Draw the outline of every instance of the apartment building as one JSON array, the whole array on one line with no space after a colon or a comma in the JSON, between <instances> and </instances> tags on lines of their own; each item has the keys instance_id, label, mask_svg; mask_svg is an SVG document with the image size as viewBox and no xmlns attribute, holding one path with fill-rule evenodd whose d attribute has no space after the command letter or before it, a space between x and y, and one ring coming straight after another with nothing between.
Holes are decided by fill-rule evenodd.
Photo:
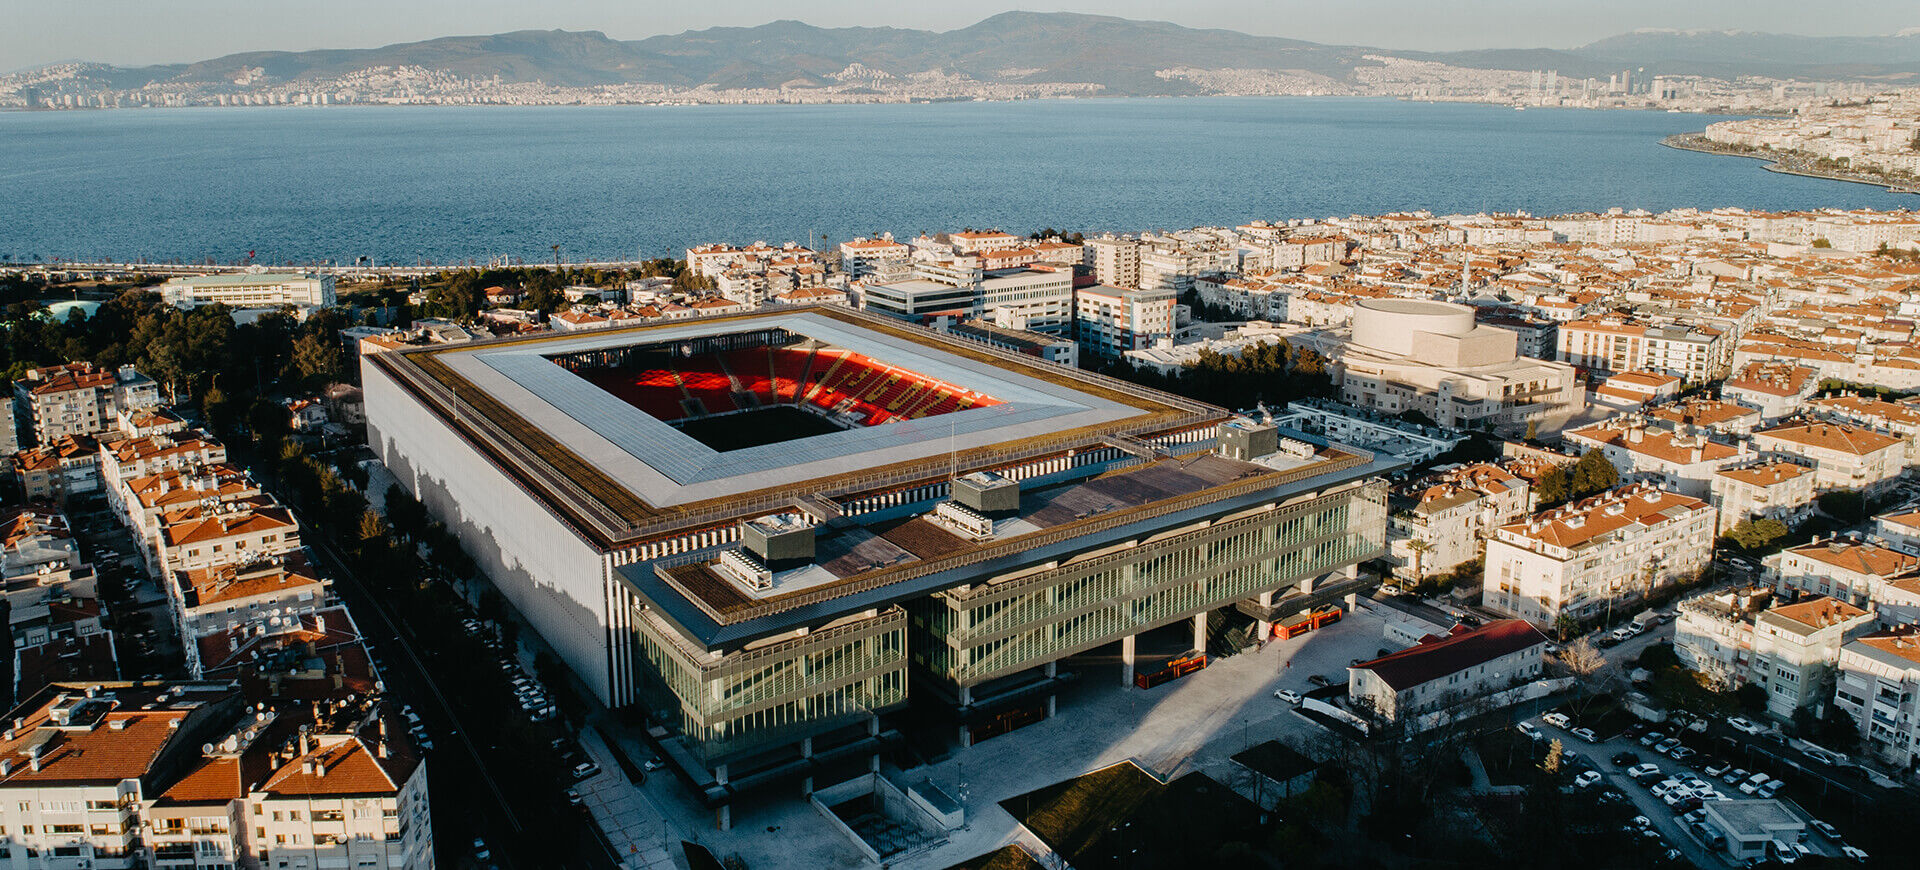
<instances>
[{"instance_id":1,"label":"apartment building","mask_svg":"<svg viewBox=\"0 0 1920 870\"><path fill-rule=\"evenodd\" d=\"M1792 527L1811 516L1816 494L1813 468L1782 460L1772 460L1723 468L1715 471L1710 482L1710 500L1718 515L1719 529L1723 532L1744 521L1766 519L1776 520Z\"/></svg>"},{"instance_id":2,"label":"apartment building","mask_svg":"<svg viewBox=\"0 0 1920 870\"><path fill-rule=\"evenodd\" d=\"M167 575L287 555L300 549L299 529L289 510L269 501L247 500L225 503L209 510L189 508L176 515L162 515L160 533L156 539L158 563Z\"/></svg>"},{"instance_id":3,"label":"apartment building","mask_svg":"<svg viewBox=\"0 0 1920 870\"><path fill-rule=\"evenodd\" d=\"M1075 336L1083 351L1108 359L1120 358L1126 351L1147 348L1157 338L1173 334L1176 296L1172 291L1130 289L1101 284L1075 291Z\"/></svg>"},{"instance_id":4,"label":"apartment building","mask_svg":"<svg viewBox=\"0 0 1920 870\"><path fill-rule=\"evenodd\" d=\"M91 436L66 434L40 446L19 451L10 458L12 474L28 501L46 501L62 505L100 493L102 486L99 470L99 447Z\"/></svg>"},{"instance_id":5,"label":"apartment building","mask_svg":"<svg viewBox=\"0 0 1920 870\"><path fill-rule=\"evenodd\" d=\"M852 280L864 280L886 281L903 279L910 268L911 248L905 244L894 241L890 233L877 238L857 238L840 244L840 269Z\"/></svg>"},{"instance_id":6,"label":"apartment building","mask_svg":"<svg viewBox=\"0 0 1920 870\"><path fill-rule=\"evenodd\" d=\"M1864 746L1881 760L1901 768L1912 764L1920 747L1920 628L1910 624L1867 634L1843 645L1838 661L1834 703L1859 725Z\"/></svg>"},{"instance_id":7,"label":"apartment building","mask_svg":"<svg viewBox=\"0 0 1920 870\"><path fill-rule=\"evenodd\" d=\"M1900 439L1905 443L1906 451L1903 461L1909 464L1920 462L1920 406L1907 402L1891 402L1867 396L1843 395L1809 400L1805 404L1805 409L1811 414L1823 419L1853 423Z\"/></svg>"},{"instance_id":8,"label":"apartment building","mask_svg":"<svg viewBox=\"0 0 1920 870\"><path fill-rule=\"evenodd\" d=\"M1777 361L1759 360L1744 365L1721 385L1721 398L1759 411L1763 423L1771 423L1800 412L1803 405L1818 388L1818 380L1814 369Z\"/></svg>"},{"instance_id":9,"label":"apartment building","mask_svg":"<svg viewBox=\"0 0 1920 870\"><path fill-rule=\"evenodd\" d=\"M1023 330L1006 329L977 320L951 324L947 331L951 334L1047 361L1070 368L1077 367L1079 346L1072 338Z\"/></svg>"},{"instance_id":10,"label":"apartment building","mask_svg":"<svg viewBox=\"0 0 1920 870\"><path fill-rule=\"evenodd\" d=\"M1545 626L1564 616L1583 621L1623 607L1705 568L1711 557L1715 512L1703 501L1638 482L1501 527L1487 543L1483 607Z\"/></svg>"},{"instance_id":11,"label":"apartment building","mask_svg":"<svg viewBox=\"0 0 1920 870\"><path fill-rule=\"evenodd\" d=\"M1861 608L1870 608L1882 597L1884 588L1893 581L1913 577L1920 569L1920 557L1854 538L1832 538L1791 548L1769 556L1764 561L1768 574L1777 590L1831 597Z\"/></svg>"},{"instance_id":12,"label":"apartment building","mask_svg":"<svg viewBox=\"0 0 1920 870\"><path fill-rule=\"evenodd\" d=\"M1490 463L1473 463L1421 480L1389 497L1389 551L1395 564L1394 576L1415 580L1450 570L1481 555L1484 538L1491 530L1528 514L1533 509L1530 483Z\"/></svg>"},{"instance_id":13,"label":"apartment building","mask_svg":"<svg viewBox=\"0 0 1920 870\"><path fill-rule=\"evenodd\" d=\"M23 431L22 445L46 444L67 435L96 435L115 429L121 416L156 407L161 402L158 385L129 365L110 371L85 363L70 363L63 365L32 369L14 384L14 414Z\"/></svg>"},{"instance_id":14,"label":"apartment building","mask_svg":"<svg viewBox=\"0 0 1920 870\"><path fill-rule=\"evenodd\" d=\"M1368 711L1383 723L1416 725L1419 715L1452 709L1475 709L1476 702L1540 677L1547 637L1523 619L1497 620L1484 626L1439 638L1431 638L1413 647L1349 667L1348 697L1353 706Z\"/></svg>"},{"instance_id":15,"label":"apartment building","mask_svg":"<svg viewBox=\"0 0 1920 870\"><path fill-rule=\"evenodd\" d=\"M1772 590L1764 587L1751 587L1721 592L1709 592L1681 599L1676 604L1674 651L1682 666L1703 676L1714 686L1726 691L1739 684L1750 660L1753 647L1752 630L1754 619L1774 603Z\"/></svg>"},{"instance_id":16,"label":"apartment building","mask_svg":"<svg viewBox=\"0 0 1920 870\"><path fill-rule=\"evenodd\" d=\"M327 585L297 551L289 556L257 559L251 562L216 565L179 572L172 580L174 617L184 639L188 669L197 678L204 675L198 644L199 639L241 628L258 626L271 628L297 621L301 616L321 610L327 603Z\"/></svg>"},{"instance_id":17,"label":"apartment building","mask_svg":"<svg viewBox=\"0 0 1920 870\"><path fill-rule=\"evenodd\" d=\"M1744 459L1742 452L1736 447L1710 440L1704 432L1689 426L1670 428L1649 424L1647 417L1631 414L1562 433L1566 442L1579 448L1599 450L1619 472L1624 482L1647 481L1668 490L1697 499L1707 498L1716 472Z\"/></svg>"},{"instance_id":18,"label":"apartment building","mask_svg":"<svg viewBox=\"0 0 1920 870\"><path fill-rule=\"evenodd\" d=\"M228 684L194 683L143 686L112 684L55 684L32 696L9 714L9 725L0 741L0 827L6 831L0 865L21 870L112 870L154 866L145 846L143 806L185 776L198 754L198 748L240 718L244 709L240 693Z\"/></svg>"},{"instance_id":19,"label":"apartment building","mask_svg":"<svg viewBox=\"0 0 1920 870\"><path fill-rule=\"evenodd\" d=\"M237 309L275 308L289 306L305 309L331 306L336 303L336 279L330 274L256 272L171 278L158 288L164 302L182 309L218 303Z\"/></svg>"},{"instance_id":20,"label":"apartment building","mask_svg":"<svg viewBox=\"0 0 1920 870\"><path fill-rule=\"evenodd\" d=\"M1117 288L1130 288L1139 286L1140 276L1140 242L1133 238L1122 238L1109 235L1098 238L1086 240L1084 244L1084 264L1091 269L1099 284Z\"/></svg>"},{"instance_id":21,"label":"apartment building","mask_svg":"<svg viewBox=\"0 0 1920 870\"><path fill-rule=\"evenodd\" d=\"M1743 682L1761 687L1768 692L1768 713L1780 721L1790 721L1795 710L1818 707L1827 701L1827 686L1843 645L1875 628L1874 613L1832 598L1816 597L1789 604L1779 604L1757 615L1752 628L1752 650Z\"/></svg>"},{"instance_id":22,"label":"apartment building","mask_svg":"<svg viewBox=\"0 0 1920 870\"><path fill-rule=\"evenodd\" d=\"M1697 431L1702 430L1737 440L1743 439L1762 424L1762 415L1754 409L1731 402L1698 396L1692 396L1677 401L1659 405L1648 410L1646 415L1649 420L1661 422L1679 429L1690 427Z\"/></svg>"},{"instance_id":23,"label":"apartment building","mask_svg":"<svg viewBox=\"0 0 1920 870\"><path fill-rule=\"evenodd\" d=\"M1592 372L1648 371L1674 375L1692 385L1725 376L1732 361L1732 341L1727 333L1709 326L1651 325L1639 322L1595 317L1566 322L1559 327L1559 360Z\"/></svg>"},{"instance_id":24,"label":"apartment building","mask_svg":"<svg viewBox=\"0 0 1920 870\"><path fill-rule=\"evenodd\" d=\"M63 513L45 506L13 507L0 514L0 590L10 607L9 621L15 626L47 618L50 606L57 600L70 598L93 599L97 592L96 573L86 561Z\"/></svg>"},{"instance_id":25,"label":"apartment building","mask_svg":"<svg viewBox=\"0 0 1920 870\"><path fill-rule=\"evenodd\" d=\"M1021 247L1023 242L1021 238L998 230L976 231L970 230L948 234L954 253L961 255L978 254Z\"/></svg>"},{"instance_id":26,"label":"apartment building","mask_svg":"<svg viewBox=\"0 0 1920 870\"><path fill-rule=\"evenodd\" d=\"M1787 423L1754 432L1751 443L1754 450L1766 456L1798 459L1812 464L1815 471L1815 487L1821 491L1844 490L1860 491L1870 497L1883 493L1896 483L1905 468L1907 445L1902 439L1853 424L1811 421Z\"/></svg>"}]
</instances>

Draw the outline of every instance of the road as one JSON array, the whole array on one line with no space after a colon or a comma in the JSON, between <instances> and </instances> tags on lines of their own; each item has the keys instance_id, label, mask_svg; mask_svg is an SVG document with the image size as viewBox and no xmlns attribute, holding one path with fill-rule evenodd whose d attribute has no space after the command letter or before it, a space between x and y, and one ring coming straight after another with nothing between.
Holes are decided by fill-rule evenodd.
<instances>
[{"instance_id":1,"label":"road","mask_svg":"<svg viewBox=\"0 0 1920 870\"><path fill-rule=\"evenodd\" d=\"M384 648L399 648L401 655L387 655L380 673L392 694L395 681L417 690L394 693L421 700L419 714L442 742L455 738L464 758L457 758L443 752L429 758L429 775L442 781L432 787L438 795L435 804L452 803L456 796L472 793L466 788L446 790L458 783L463 767L476 775L494 800L467 804L487 811L488 818L472 827L479 836L491 829L494 821L503 822L516 838L524 829L449 702L429 674L416 649L375 596L369 593L333 545L318 534L309 534L305 542L326 567L360 625L364 641L370 641L375 627L381 630ZM465 835L452 834L456 815L435 812L436 853L442 855L465 851L444 844L465 844ZM506 868L514 865L504 849L494 845L492 861ZM374 643L365 643L371 653L379 648ZM434 703L424 703L429 696Z\"/></svg>"}]
</instances>

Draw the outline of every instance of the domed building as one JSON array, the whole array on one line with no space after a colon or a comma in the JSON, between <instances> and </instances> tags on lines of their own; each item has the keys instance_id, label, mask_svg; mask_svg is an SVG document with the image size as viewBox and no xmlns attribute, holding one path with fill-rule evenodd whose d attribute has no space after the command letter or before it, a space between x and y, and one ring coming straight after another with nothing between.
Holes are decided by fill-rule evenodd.
<instances>
[{"instance_id":1,"label":"domed building","mask_svg":"<svg viewBox=\"0 0 1920 870\"><path fill-rule=\"evenodd\" d=\"M1472 306L1421 299L1386 298L1354 300L1350 336L1328 349L1345 402L1361 407L1394 414L1417 410L1443 426L1508 431L1524 430L1529 424L1556 425L1579 411L1585 402L1572 365L1518 355L1516 333L1476 322Z\"/></svg>"}]
</instances>

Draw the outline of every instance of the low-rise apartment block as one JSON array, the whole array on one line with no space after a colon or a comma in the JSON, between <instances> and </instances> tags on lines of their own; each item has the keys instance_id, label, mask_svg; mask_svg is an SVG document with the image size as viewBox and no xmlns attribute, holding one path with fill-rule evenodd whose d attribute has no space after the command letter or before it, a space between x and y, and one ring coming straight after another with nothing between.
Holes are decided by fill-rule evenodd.
<instances>
[{"instance_id":1,"label":"low-rise apartment block","mask_svg":"<svg viewBox=\"0 0 1920 870\"><path fill-rule=\"evenodd\" d=\"M1903 768L1913 762L1920 747L1920 628L1910 624L1864 635L1843 646L1839 657L1834 702L1859 725L1864 746L1883 761Z\"/></svg>"},{"instance_id":2,"label":"low-rise apartment block","mask_svg":"<svg viewBox=\"0 0 1920 870\"><path fill-rule=\"evenodd\" d=\"M1721 385L1721 398L1757 410L1766 424L1797 414L1819 386L1815 369L1783 362L1762 360L1744 365Z\"/></svg>"},{"instance_id":3,"label":"low-rise apartment block","mask_svg":"<svg viewBox=\"0 0 1920 870\"><path fill-rule=\"evenodd\" d=\"M1176 293L1166 290L1143 290L1101 285L1075 290L1075 335L1083 351L1108 359L1120 358L1126 351L1149 347L1156 338L1173 334Z\"/></svg>"},{"instance_id":4,"label":"low-rise apartment block","mask_svg":"<svg viewBox=\"0 0 1920 870\"><path fill-rule=\"evenodd\" d=\"M1893 436L1853 424L1804 421L1788 423L1755 432L1750 443L1756 451L1766 455L1799 459L1811 463L1815 471L1815 487L1822 491L1844 490L1859 491L1872 498L1895 485L1904 470L1907 451L1906 442Z\"/></svg>"},{"instance_id":5,"label":"low-rise apartment block","mask_svg":"<svg viewBox=\"0 0 1920 870\"><path fill-rule=\"evenodd\" d=\"M1692 576L1705 567L1711 557L1715 512L1703 501L1642 483L1632 484L1501 527L1487 543L1483 606L1546 627L1563 616L1583 621L1604 614L1609 608L1621 609L1663 587Z\"/></svg>"},{"instance_id":6,"label":"low-rise apartment block","mask_svg":"<svg viewBox=\"0 0 1920 870\"><path fill-rule=\"evenodd\" d=\"M1711 501L1719 515L1719 529L1723 532L1744 521L1772 519L1793 527L1811 515L1816 493L1813 468L1783 460L1769 460L1752 464L1723 468L1715 472L1711 481Z\"/></svg>"},{"instance_id":7,"label":"low-rise apartment block","mask_svg":"<svg viewBox=\"0 0 1920 870\"><path fill-rule=\"evenodd\" d=\"M1790 548L1766 557L1765 564L1776 589L1785 592L1828 596L1862 608L1871 608L1882 598L1884 589L1890 582L1912 577L1920 570L1920 557L1915 556L1855 538L1832 538Z\"/></svg>"},{"instance_id":8,"label":"low-rise apartment block","mask_svg":"<svg viewBox=\"0 0 1920 870\"><path fill-rule=\"evenodd\" d=\"M1669 429L1665 423L1651 424L1644 416L1633 415L1612 419L1562 433L1567 444L1600 451L1619 472L1624 482L1647 481L1668 490L1698 499L1707 498L1716 472L1742 460L1743 456L1738 448L1709 439L1705 432L1690 426Z\"/></svg>"},{"instance_id":9,"label":"low-rise apartment block","mask_svg":"<svg viewBox=\"0 0 1920 870\"><path fill-rule=\"evenodd\" d=\"M1477 463L1453 469L1417 482L1389 498L1389 550L1395 564L1394 575L1415 580L1452 569L1481 556L1484 538L1491 530L1528 514L1533 509L1529 482L1490 463Z\"/></svg>"},{"instance_id":10,"label":"low-rise apartment block","mask_svg":"<svg viewBox=\"0 0 1920 870\"><path fill-rule=\"evenodd\" d=\"M1680 602L1674 642L1676 654L1687 667L1704 674L1722 686L1756 685L1767 692L1769 716L1789 722L1797 709L1818 707L1827 701L1827 685L1844 644L1876 627L1874 613L1829 597L1818 596L1791 603L1774 603L1764 589L1703 595Z\"/></svg>"},{"instance_id":11,"label":"low-rise apartment block","mask_svg":"<svg viewBox=\"0 0 1920 870\"><path fill-rule=\"evenodd\" d=\"M28 370L25 376L14 383L14 414L24 433L22 445L48 444L66 435L93 436L115 429L120 417L156 407L161 400L157 384L128 365L115 370L101 369L87 363L72 363Z\"/></svg>"}]
</instances>

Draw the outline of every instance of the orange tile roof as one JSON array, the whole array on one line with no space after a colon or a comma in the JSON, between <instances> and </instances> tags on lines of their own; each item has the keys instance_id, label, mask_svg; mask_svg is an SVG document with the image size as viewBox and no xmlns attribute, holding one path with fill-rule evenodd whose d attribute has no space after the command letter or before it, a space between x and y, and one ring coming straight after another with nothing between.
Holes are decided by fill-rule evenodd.
<instances>
[{"instance_id":1,"label":"orange tile roof","mask_svg":"<svg viewBox=\"0 0 1920 870\"><path fill-rule=\"evenodd\" d=\"M1812 473L1812 469L1786 461L1775 461L1734 469L1723 469L1716 472L1718 476L1755 486L1771 486Z\"/></svg>"},{"instance_id":2,"label":"orange tile roof","mask_svg":"<svg viewBox=\"0 0 1920 870\"><path fill-rule=\"evenodd\" d=\"M169 525L163 532L169 546L179 546L243 535L253 535L283 529L298 528L285 508L265 508L203 517Z\"/></svg>"},{"instance_id":3,"label":"orange tile roof","mask_svg":"<svg viewBox=\"0 0 1920 870\"><path fill-rule=\"evenodd\" d=\"M1806 422L1786 425L1756 432L1755 437L1763 436L1857 456L1863 456L1902 444L1901 439L1858 426L1820 422Z\"/></svg>"},{"instance_id":4,"label":"orange tile roof","mask_svg":"<svg viewBox=\"0 0 1920 870\"><path fill-rule=\"evenodd\" d=\"M1842 601L1828 597L1817 597L1801 602L1776 606L1767 612L1782 618L1797 622L1816 630L1866 615L1867 611Z\"/></svg>"},{"instance_id":5,"label":"orange tile roof","mask_svg":"<svg viewBox=\"0 0 1920 870\"><path fill-rule=\"evenodd\" d=\"M1831 541L1811 543L1790 549L1786 552L1842 569L1865 575L1884 578L1910 573L1920 568L1920 559L1904 553L1869 543L1836 539Z\"/></svg>"},{"instance_id":6,"label":"orange tile roof","mask_svg":"<svg viewBox=\"0 0 1920 870\"><path fill-rule=\"evenodd\" d=\"M181 572L182 587L187 607L204 606L262 595L291 592L306 589L319 597L324 594L324 584L304 559L295 556L279 563L245 565L229 564Z\"/></svg>"},{"instance_id":7,"label":"orange tile roof","mask_svg":"<svg viewBox=\"0 0 1920 870\"><path fill-rule=\"evenodd\" d=\"M321 795L386 794L398 791L398 784L358 736L352 736L329 742L327 737L319 738L322 745L288 762L268 777L259 790L275 797L291 797Z\"/></svg>"},{"instance_id":8,"label":"orange tile roof","mask_svg":"<svg viewBox=\"0 0 1920 870\"><path fill-rule=\"evenodd\" d=\"M1705 502L1643 484L1624 487L1502 527L1501 531L1565 548L1576 548L1608 534L1631 526L1654 527L1708 508Z\"/></svg>"}]
</instances>

